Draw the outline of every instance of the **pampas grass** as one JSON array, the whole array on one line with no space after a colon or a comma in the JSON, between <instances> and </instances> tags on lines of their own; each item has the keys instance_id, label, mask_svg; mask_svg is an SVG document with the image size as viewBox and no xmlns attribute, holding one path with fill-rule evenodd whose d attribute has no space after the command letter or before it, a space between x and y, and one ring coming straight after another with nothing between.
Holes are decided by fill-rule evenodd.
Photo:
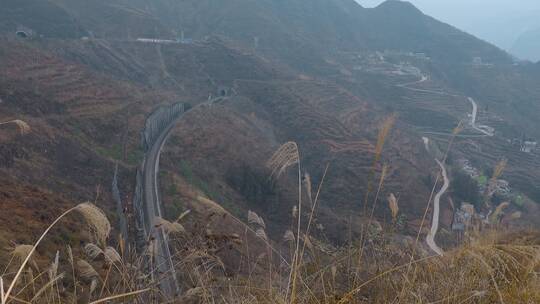
<instances>
[{"instance_id":1,"label":"pampas grass","mask_svg":"<svg viewBox=\"0 0 540 304\"><path fill-rule=\"evenodd\" d=\"M76 210L83 216L91 233L99 244L104 247L111 231L111 226L109 221L103 211L91 203L87 202L79 205Z\"/></svg>"},{"instance_id":2,"label":"pampas grass","mask_svg":"<svg viewBox=\"0 0 540 304\"><path fill-rule=\"evenodd\" d=\"M169 234L173 234L175 233L180 234L185 232L185 228L179 223L175 221L176 222L171 222L159 217L156 217L154 223L155 221L155 227L158 228L163 228L166 233Z\"/></svg>"},{"instance_id":3,"label":"pampas grass","mask_svg":"<svg viewBox=\"0 0 540 304\"><path fill-rule=\"evenodd\" d=\"M495 210L491 215L489 219L492 224L497 224L499 221L500 217L501 217L504 210L505 209L510 206L510 203L508 202L503 202L497 206Z\"/></svg>"},{"instance_id":4,"label":"pampas grass","mask_svg":"<svg viewBox=\"0 0 540 304\"><path fill-rule=\"evenodd\" d=\"M89 257L91 261L95 260L96 258L100 256L104 253L102 249L97 246L97 245L93 243L89 243L84 246L84 248L85 254Z\"/></svg>"},{"instance_id":5,"label":"pampas grass","mask_svg":"<svg viewBox=\"0 0 540 304\"><path fill-rule=\"evenodd\" d=\"M494 169L492 180L496 180L497 179L501 176L507 166L508 160L504 158L498 162Z\"/></svg>"},{"instance_id":6,"label":"pampas grass","mask_svg":"<svg viewBox=\"0 0 540 304\"><path fill-rule=\"evenodd\" d=\"M285 234L284 232L283 240L286 242L295 242L295 237L294 233L290 230L286 230Z\"/></svg>"},{"instance_id":7,"label":"pampas grass","mask_svg":"<svg viewBox=\"0 0 540 304\"><path fill-rule=\"evenodd\" d=\"M395 222L396 222L399 211L399 208L398 201L394 194L392 192L388 197L388 205L391 211L392 220Z\"/></svg>"},{"instance_id":8,"label":"pampas grass","mask_svg":"<svg viewBox=\"0 0 540 304\"><path fill-rule=\"evenodd\" d=\"M392 229L388 236L379 224L376 233L370 233L370 224L390 171L388 165L382 166L378 187L365 218L366 222L359 248L351 246L336 248L324 242L325 235L316 219L316 210L321 190L328 168L328 164L317 190L312 188L311 177L301 170L298 146L294 143L287 143L278 149L268 164L274 179L284 175L291 166L298 165L298 202L293 209L293 223L283 236L283 240L291 249L291 257L286 259L281 254L278 266L272 258L273 253L281 253L270 246L272 242L265 230L268 224L252 210L247 213L246 238L248 229L268 246L265 253L257 244L251 253L255 260L240 260L236 277L229 267L220 258L224 248L232 243L223 244L210 237L209 226L202 225L200 236L186 230L178 223L187 213L182 214L174 223L157 217L153 224L169 233L183 233L176 241L178 247L173 257L186 292L178 298L167 300L207 303L283 304L338 303L479 303L540 303L538 272L540 268L540 246L502 241L500 232L491 237L475 235L464 245L449 250L445 257L421 255L415 259L417 244L412 242L395 242L397 235ZM103 303L107 302L142 303L159 303L163 301L158 292L159 281L165 274L157 272L151 258L136 255L121 238L117 248L108 245L111 226L102 210L89 203L83 203L63 213L49 226L34 245L19 245L12 249L12 258L22 265L5 291L4 278L0 276L0 303L65 303ZM32 257L37 247L53 226L72 211L80 213L85 221L84 228L90 228L91 236L81 252L87 257L80 258L81 251L67 246L67 259L73 268L73 285L61 281L67 278L63 272L59 251L46 271L28 276L26 271L18 285L20 273ZM389 118L383 123L378 138L376 164L380 159L381 152L394 120ZM393 222L397 221L400 210L398 199L391 192L386 198ZM311 211L302 213L302 193L308 193ZM150 256L156 255L156 240L149 238L147 247ZM502 203L491 216L497 221L508 206ZM310 235L311 226L319 226L322 234ZM522 215L516 212L505 218L517 219ZM246 262L249 274L241 273ZM404 246L412 247L412 253L407 252ZM359 259L350 258L358 253ZM268 264L260 263L267 258ZM42 256L53 256L51 252ZM21 287L26 284L32 288Z\"/></svg>"},{"instance_id":9,"label":"pampas grass","mask_svg":"<svg viewBox=\"0 0 540 304\"><path fill-rule=\"evenodd\" d=\"M19 129L21 135L25 135L31 132L31 128L28 123L25 122L25 121L18 119L0 123L0 125L15 124Z\"/></svg>"},{"instance_id":10,"label":"pampas grass","mask_svg":"<svg viewBox=\"0 0 540 304\"><path fill-rule=\"evenodd\" d=\"M264 240L264 241L268 241L268 238L264 229L260 228L259 227L256 231L256 236Z\"/></svg>"},{"instance_id":11,"label":"pampas grass","mask_svg":"<svg viewBox=\"0 0 540 304\"><path fill-rule=\"evenodd\" d=\"M271 176L275 178L279 178L289 167L299 163L300 159L298 145L294 142L288 142L284 144L275 152L267 163L267 167L272 170Z\"/></svg>"},{"instance_id":12,"label":"pampas grass","mask_svg":"<svg viewBox=\"0 0 540 304\"><path fill-rule=\"evenodd\" d=\"M396 118L396 114L392 114L392 115L386 118L383 122L379 130L375 151L376 158L375 162L378 162L380 159L384 145L389 134L395 123Z\"/></svg>"},{"instance_id":13,"label":"pampas grass","mask_svg":"<svg viewBox=\"0 0 540 304\"><path fill-rule=\"evenodd\" d=\"M289 282L287 285L287 292L286 299L289 295L289 288L291 288L291 303L295 302L297 282L297 277L299 265L300 242L301 230L302 206L302 175L299 150L298 145L294 142L288 142L284 144L275 152L267 163L267 167L272 170L271 177L278 178L286 171L286 169L294 165L297 165L298 191L297 228L296 247L293 259L291 270L289 277Z\"/></svg>"},{"instance_id":14,"label":"pampas grass","mask_svg":"<svg viewBox=\"0 0 540 304\"><path fill-rule=\"evenodd\" d=\"M266 226L264 220L258 215L254 212L250 210L248 212L248 223L257 225L264 229Z\"/></svg>"},{"instance_id":15,"label":"pampas grass","mask_svg":"<svg viewBox=\"0 0 540 304\"><path fill-rule=\"evenodd\" d=\"M99 275L92 265L88 262L84 260L80 259L76 261L76 268L78 273L81 278L88 279L93 279L99 277Z\"/></svg>"},{"instance_id":16,"label":"pampas grass","mask_svg":"<svg viewBox=\"0 0 540 304\"><path fill-rule=\"evenodd\" d=\"M309 173L305 173L304 176L303 182L305 189L306 192L312 208L313 208L312 190L312 186L311 177Z\"/></svg>"},{"instance_id":17,"label":"pampas grass","mask_svg":"<svg viewBox=\"0 0 540 304\"><path fill-rule=\"evenodd\" d=\"M60 253L61 252L57 251L53 262L49 268L49 270L48 272L50 280L51 280L56 277L58 272L59 262Z\"/></svg>"},{"instance_id":18,"label":"pampas grass","mask_svg":"<svg viewBox=\"0 0 540 304\"><path fill-rule=\"evenodd\" d=\"M120 255L117 251L117 250L112 247L108 246L109 247L106 247L103 253L104 253L104 255L106 263L111 264L119 263L123 260L122 259Z\"/></svg>"},{"instance_id":19,"label":"pampas grass","mask_svg":"<svg viewBox=\"0 0 540 304\"><path fill-rule=\"evenodd\" d=\"M19 244L14 246L13 250L11 251L11 255L13 259L21 264L22 264L27 257L29 257L32 252L33 248L33 246L31 245L23 244Z\"/></svg>"},{"instance_id":20,"label":"pampas grass","mask_svg":"<svg viewBox=\"0 0 540 304\"><path fill-rule=\"evenodd\" d=\"M29 247L22 247L24 250L20 248L18 252L24 252L26 256L22 262L7 290L1 290L3 299L4 302L12 296L11 294L17 283L23 271L30 260L37 247L49 233L53 227L55 227L61 220L72 212L77 211L85 218L87 224L93 231L97 239L105 241L110 232L110 223L102 211L91 203L82 203L66 211L56 218L45 230L40 237L28 252ZM5 302L0 303L5 304Z\"/></svg>"}]
</instances>

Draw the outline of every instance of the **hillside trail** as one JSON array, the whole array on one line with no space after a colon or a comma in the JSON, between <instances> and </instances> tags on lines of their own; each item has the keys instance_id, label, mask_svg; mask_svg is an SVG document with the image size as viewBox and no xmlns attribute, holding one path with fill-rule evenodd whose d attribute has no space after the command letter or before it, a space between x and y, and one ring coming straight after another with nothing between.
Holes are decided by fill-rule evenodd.
<instances>
[{"instance_id":1,"label":"hillside trail","mask_svg":"<svg viewBox=\"0 0 540 304\"><path fill-rule=\"evenodd\" d=\"M445 166L445 164L436 158L435 160L441 169L441 174L444 181L443 185L434 198L433 207L432 225L430 230L426 237L426 243L432 251L439 255L443 255L444 251L436 244L435 238L439 227L440 209L440 202L441 198L447 191L450 185L450 181ZM472 106L472 113L467 115L471 118L470 122L470 126L475 130L483 134L479 136L473 136L476 137L493 136L494 134L491 127L481 125L477 125L476 123L478 111L478 107L474 99L471 97L440 91L414 88L409 86L421 84L425 82L430 78L425 75L421 74L419 80L412 82L395 85L397 86L411 91L435 94L439 95L457 97L466 97ZM429 153L429 138L425 137L422 137L426 149Z\"/></svg>"},{"instance_id":2,"label":"hillside trail","mask_svg":"<svg viewBox=\"0 0 540 304\"><path fill-rule=\"evenodd\" d=\"M472 111L470 114L466 114L471 118L469 122L472 128L473 129L483 134L482 137L485 136L491 137L495 135L494 134L491 128L487 126L483 125L477 125L478 106L475 100L471 97L463 95L457 94L453 94L448 92L431 90L427 89L420 89L409 86L421 84L425 82L430 79L425 75L421 74L419 80L412 82L402 84L398 84L395 86L405 89L416 92L429 93L443 96L458 97L466 98L471 103L472 107ZM469 137L479 137L477 136L473 135ZM441 132L437 134L442 134Z\"/></svg>"},{"instance_id":3,"label":"hillside trail","mask_svg":"<svg viewBox=\"0 0 540 304\"><path fill-rule=\"evenodd\" d=\"M438 230L439 223L440 205L440 201L441 197L445 194L449 187L450 183L445 166L440 160L436 160L441 169L441 173L444 181L444 183L442 187L436 195L434 199L433 215L431 228L426 238L426 241L428 245L433 251L439 255L443 255L443 250L436 244L435 239L436 234Z\"/></svg>"}]
</instances>

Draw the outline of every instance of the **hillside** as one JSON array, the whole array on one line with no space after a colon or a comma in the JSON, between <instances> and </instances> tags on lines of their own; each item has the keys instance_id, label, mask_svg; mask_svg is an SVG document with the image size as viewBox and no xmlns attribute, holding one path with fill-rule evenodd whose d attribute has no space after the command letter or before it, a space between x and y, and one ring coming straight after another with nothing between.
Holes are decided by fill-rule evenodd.
<instances>
[{"instance_id":1,"label":"hillside","mask_svg":"<svg viewBox=\"0 0 540 304\"><path fill-rule=\"evenodd\" d=\"M253 48L257 38L257 48L262 53L277 56L297 67L308 68L310 59L312 63L316 56L332 54L337 51L368 50L381 50L388 49L406 52L422 52L439 60L455 62L470 62L473 57L481 56L490 61L510 62L507 54L493 46L423 14L408 2L388 1L373 9L364 9L352 0L278 1L250 1L240 0L228 1L224 4L212 0L198 1L174 1L160 0L146 6L152 13L164 20L169 27L184 31L187 36L196 39L210 35L221 35L240 43L249 48Z\"/></svg>"},{"instance_id":2,"label":"hillside","mask_svg":"<svg viewBox=\"0 0 540 304\"><path fill-rule=\"evenodd\" d=\"M507 138L518 137L525 131L529 136L538 137L534 115L537 81L510 65L508 56L497 48L425 15L408 2L388 1L373 9L362 8L353 1L338 0L292 1L193 1L36 1L8 2L3 30L8 37L22 20L31 20L26 25L45 37L22 43L6 37L2 53L3 76L5 119L20 116L29 120L37 119L48 128L51 118L60 119L49 132L53 137L59 133L74 146L92 147L97 162L88 162L88 166L120 160L130 173L138 153L138 130L143 118L156 104L178 100L198 104L217 92L219 87L233 88L236 96L224 104L220 120L209 117L190 123L195 129L184 137L196 139L199 135L211 143L222 137L254 143L258 150L243 152L214 147L206 155L204 142L196 140L188 150L179 138L164 162L171 174L180 175L178 162L200 164L192 171L206 183L216 200L235 201L233 209L252 208L268 214L280 228L288 208L271 216L274 209L267 206L273 194L252 200L252 189L264 189L264 183L251 185L230 175L263 176L268 173L263 164L280 142L291 140L298 142L305 158L306 169L318 181L326 163L331 164L330 178L322 195L327 221L342 215L332 206L342 206L345 210L358 208L370 166L379 122L395 110L399 116L398 129L389 141L385 162L391 164L387 191L399 193L409 207L405 212L416 219L429 193L425 183L435 165L419 145L422 127L447 133L470 110L463 100L407 93L396 85L415 80L416 75L393 75L399 62L410 61L433 78L430 84L439 90L456 91L475 97L504 119L498 128ZM533 185L537 176L517 159L515 166L517 188L535 197L540 193ZM175 38L182 32L196 43L157 45L134 42L134 37ZM381 69L358 58L370 58L376 51L385 52L383 74L369 69ZM5 164L15 165L13 156L29 154L21 146L6 149ZM227 131L227 121L245 121L252 133ZM498 152L479 159L487 168L506 152ZM92 190L75 179L71 181L85 199ZM497 68L479 68L471 65L474 56ZM343 239L344 222L332 232L334 238ZM10 95L23 89L25 98L15 103ZM21 167L12 171L22 179L28 167ZM59 180L76 173L58 171ZM53 177L49 183L37 182L47 189L56 183ZM22 58L36 56L44 60L26 62ZM82 35L92 35L93 39L81 40ZM43 104L35 105L35 100L48 100ZM428 61L410 53L421 53ZM207 164L199 163L203 154ZM501 146L490 141L486 146ZM292 199L281 202L290 206ZM360 59L363 70L357 69ZM119 146L118 138L126 142ZM198 134L207 128L209 133Z\"/></svg>"},{"instance_id":3,"label":"hillside","mask_svg":"<svg viewBox=\"0 0 540 304\"><path fill-rule=\"evenodd\" d=\"M2 10L0 10L0 31L13 33L21 26L35 31L38 35L42 35L51 38L57 38L68 39L79 38L86 35L84 28L71 16L63 9L49 1L25 0L6 0L2 2Z\"/></svg>"},{"instance_id":4,"label":"hillside","mask_svg":"<svg viewBox=\"0 0 540 304\"><path fill-rule=\"evenodd\" d=\"M95 0L25 0L4 2L0 16L0 196L0 226L0 264L9 270L3 278L11 278L19 244L31 244L49 223L63 211L87 200L105 211L114 227L98 240L99 227L109 230L107 219L96 211L100 225L81 228L81 217L70 217L50 231L23 279L44 268L54 287L43 304L78 295L81 303L119 292L147 287L155 303L170 295L161 277L176 269L184 302L236 302L246 297L257 303L369 302L382 303L393 301L428 303L474 298L477 303L509 302L537 302L538 235L522 232L523 227L540 227L540 152L533 144L540 136L540 74L537 64L515 63L504 51L425 15L408 2L389 1L369 10L350 0L198 0ZM143 158L148 142L143 127L156 128L146 120L159 106L184 103L185 109L153 148L158 157ZM164 232L158 238L153 232L134 242L141 214L147 230ZM127 247L118 236L123 217L127 218ZM282 176L267 162L286 157ZM144 182L142 209L136 179L142 167ZM66 252L96 268L85 272ZM31 291L16 295L23 301L35 302ZM114 172L118 173L119 196L112 188ZM14 34L19 27L29 31L30 37ZM147 273L153 262L159 263L157 272ZM286 280L301 278L297 288ZM158 261L170 260L170 270ZM149 299L136 297L132 301L144 303ZM284 145L293 151L277 150ZM147 186L150 180L160 187Z\"/></svg>"},{"instance_id":5,"label":"hillside","mask_svg":"<svg viewBox=\"0 0 540 304\"><path fill-rule=\"evenodd\" d=\"M540 64L516 63L502 50L423 14L410 3L391 0L369 10L350 0L110 0L7 0L0 11L0 207L11 212L0 213L0 264L10 261L9 245L31 243L48 223L66 209L88 200L106 211L114 228L109 241L117 244L119 217L127 214L131 236L135 234L136 175L142 163L148 164L141 141L147 117L160 106L185 103L185 110L165 138L156 179L160 187L145 187L162 199L165 220L185 224L180 237L174 239L176 254L194 260L193 272L179 272L188 289L201 284L202 277L223 270L211 284L221 283L236 275L267 281L265 270L270 267L270 281L287 278L283 273L272 274L272 269L289 269L295 239L307 247L305 276L317 273L322 259L335 272L320 278L332 282L332 292L323 298L346 299L344 285L356 289L359 278L366 279L384 269L430 256L434 247L422 241L430 234L429 223L440 223L433 238L449 256L446 261L461 261L460 244L470 242L471 250L486 254L476 242L479 229L540 227L540 149L524 149L540 137ZM38 253L43 260L52 258L58 247L87 245L88 233L76 232L76 220L70 219ZM291 168L278 178L267 164L276 150L284 143L295 142L298 172ZM454 229L454 220L469 202L477 215L468 232ZM114 170L118 169L121 206L117 212L112 185ZM517 293L504 274L497 274L505 295ZM453 293L430 294L422 284L417 286L432 303ZM386 285L399 290L408 270ZM383 291L362 291L362 297L387 298ZM14 33L21 26L36 33L22 38ZM439 265L441 282L446 282L445 274L461 275ZM498 255L487 261L500 270ZM306 226L313 230L306 237L297 232ZM113 268L103 253L104 270ZM254 220L248 211L254 211L262 218ZM497 298L492 289L486 303ZM367 269L354 263L368 262ZM362 257L365 243L370 250ZM536 256L525 254L524 262ZM535 269L528 266L525 276ZM497 181L497 191L490 188Z\"/></svg>"}]
</instances>

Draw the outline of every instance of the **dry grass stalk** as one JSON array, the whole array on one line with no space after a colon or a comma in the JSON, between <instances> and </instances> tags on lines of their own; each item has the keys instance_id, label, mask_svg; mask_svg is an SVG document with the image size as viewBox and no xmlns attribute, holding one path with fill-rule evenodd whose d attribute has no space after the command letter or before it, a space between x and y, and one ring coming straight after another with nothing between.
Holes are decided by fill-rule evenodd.
<instances>
[{"instance_id":1,"label":"dry grass stalk","mask_svg":"<svg viewBox=\"0 0 540 304\"><path fill-rule=\"evenodd\" d=\"M76 210L83 216L92 234L100 245L104 247L111 231L111 226L109 221L103 211L91 203L87 202L79 205Z\"/></svg>"},{"instance_id":2,"label":"dry grass stalk","mask_svg":"<svg viewBox=\"0 0 540 304\"><path fill-rule=\"evenodd\" d=\"M388 198L388 200L389 208L390 208L393 221L396 222L397 217L399 212L398 200L397 199L393 193L391 193Z\"/></svg>"},{"instance_id":3,"label":"dry grass stalk","mask_svg":"<svg viewBox=\"0 0 540 304\"><path fill-rule=\"evenodd\" d=\"M310 202L313 208L312 190L312 185L311 178L309 173L305 173L304 176L303 183L307 194Z\"/></svg>"},{"instance_id":4,"label":"dry grass stalk","mask_svg":"<svg viewBox=\"0 0 540 304\"><path fill-rule=\"evenodd\" d=\"M48 282L35 293L33 297L30 301L30 303L34 303L37 299L39 299L42 294L49 289L54 287L54 286L57 282L62 280L65 276L64 272L63 274L62 272L60 275L52 277Z\"/></svg>"},{"instance_id":5,"label":"dry grass stalk","mask_svg":"<svg viewBox=\"0 0 540 304\"><path fill-rule=\"evenodd\" d=\"M268 238L264 230L265 229L259 228L256 231L256 236L266 241L268 241Z\"/></svg>"},{"instance_id":6,"label":"dry grass stalk","mask_svg":"<svg viewBox=\"0 0 540 304\"><path fill-rule=\"evenodd\" d=\"M462 119L454 129L453 128L452 135L455 136L456 136L464 130L464 124Z\"/></svg>"},{"instance_id":7,"label":"dry grass stalk","mask_svg":"<svg viewBox=\"0 0 540 304\"><path fill-rule=\"evenodd\" d=\"M93 301L88 304L96 304L108 302L119 299L121 299L135 296L152 290L151 288L147 288L145 289L139 290L120 294L107 297L94 301Z\"/></svg>"},{"instance_id":8,"label":"dry grass stalk","mask_svg":"<svg viewBox=\"0 0 540 304\"><path fill-rule=\"evenodd\" d=\"M104 254L105 260L108 264L120 263L122 259L119 253L114 248L109 246L104 250Z\"/></svg>"},{"instance_id":9,"label":"dry grass stalk","mask_svg":"<svg viewBox=\"0 0 540 304\"><path fill-rule=\"evenodd\" d=\"M396 119L396 115L392 113L392 115L386 118L383 122L378 134L377 142L375 151L376 157L376 162L379 160L385 143L386 139L394 124Z\"/></svg>"},{"instance_id":10,"label":"dry grass stalk","mask_svg":"<svg viewBox=\"0 0 540 304\"><path fill-rule=\"evenodd\" d=\"M192 288L186 291L185 296L185 297L190 298L194 297L198 297L204 294L204 289L201 287L194 287L196 288Z\"/></svg>"},{"instance_id":11,"label":"dry grass stalk","mask_svg":"<svg viewBox=\"0 0 540 304\"><path fill-rule=\"evenodd\" d=\"M506 167L508 162L507 159L502 159L502 160L498 162L494 169L492 180L496 180L497 179L501 176L504 171Z\"/></svg>"},{"instance_id":12,"label":"dry grass stalk","mask_svg":"<svg viewBox=\"0 0 540 304\"><path fill-rule=\"evenodd\" d=\"M146 247L144 255L149 257L151 260L155 258L153 257L156 257L158 252L158 246L156 241L154 240L150 240L148 243L147 247Z\"/></svg>"},{"instance_id":13,"label":"dry grass stalk","mask_svg":"<svg viewBox=\"0 0 540 304\"><path fill-rule=\"evenodd\" d=\"M180 215L179 216L176 221L177 222L179 222L185 217L191 213L191 210L187 210L185 211Z\"/></svg>"},{"instance_id":14,"label":"dry grass stalk","mask_svg":"<svg viewBox=\"0 0 540 304\"><path fill-rule=\"evenodd\" d=\"M279 178L285 171L289 167L299 163L300 159L298 145L294 142L287 142L280 147L273 155L267 163L267 167L272 170L271 176L275 178Z\"/></svg>"},{"instance_id":15,"label":"dry grass stalk","mask_svg":"<svg viewBox=\"0 0 540 304\"><path fill-rule=\"evenodd\" d=\"M155 227L158 228L163 228L167 234L177 233L180 234L185 232L185 229L180 223L176 222L170 222L162 218L156 216L155 221Z\"/></svg>"},{"instance_id":16,"label":"dry grass stalk","mask_svg":"<svg viewBox=\"0 0 540 304\"><path fill-rule=\"evenodd\" d=\"M492 176L489 181L484 193L484 203L487 207L491 208L491 199L493 195L495 192L496 184L498 179L503 173L505 169L507 164L507 160L503 158L502 160L498 162L494 169Z\"/></svg>"},{"instance_id":17,"label":"dry grass stalk","mask_svg":"<svg viewBox=\"0 0 540 304\"><path fill-rule=\"evenodd\" d=\"M48 275L49 273L49 279L52 280L57 277L59 264L59 251L57 251L53 262L49 268Z\"/></svg>"},{"instance_id":18,"label":"dry grass stalk","mask_svg":"<svg viewBox=\"0 0 540 304\"><path fill-rule=\"evenodd\" d=\"M104 253L103 250L93 243L89 243L84 246L84 247L85 254L91 259L89 260L94 260Z\"/></svg>"},{"instance_id":19,"label":"dry grass stalk","mask_svg":"<svg viewBox=\"0 0 540 304\"><path fill-rule=\"evenodd\" d=\"M33 247L32 245L21 244L19 245L15 245L12 251L11 250L11 254L14 260L18 261L21 263L31 254Z\"/></svg>"},{"instance_id":20,"label":"dry grass stalk","mask_svg":"<svg viewBox=\"0 0 540 304\"><path fill-rule=\"evenodd\" d=\"M300 267L299 262L301 226L302 210L302 178L300 160L300 155L298 145L294 142L287 142L278 149L267 163L267 165L272 171L271 176L276 178L282 175L289 166L297 165L298 176L298 207L296 248L293 259L291 270L289 277L289 282L287 285L286 299L289 295L289 287L291 291L291 302L295 302L298 267ZM293 215L295 213L293 208Z\"/></svg>"},{"instance_id":21,"label":"dry grass stalk","mask_svg":"<svg viewBox=\"0 0 540 304\"><path fill-rule=\"evenodd\" d=\"M287 230L284 235L283 238L284 241L287 242L295 242L295 237L294 233L290 230Z\"/></svg>"},{"instance_id":22,"label":"dry grass stalk","mask_svg":"<svg viewBox=\"0 0 540 304\"><path fill-rule=\"evenodd\" d=\"M96 278L93 278L90 285L90 289L89 292L91 296L97 288L98 282Z\"/></svg>"},{"instance_id":23,"label":"dry grass stalk","mask_svg":"<svg viewBox=\"0 0 540 304\"><path fill-rule=\"evenodd\" d=\"M76 264L77 270L81 278L88 279L93 279L99 276L97 272L92 265L90 265L87 261L80 259L76 261Z\"/></svg>"},{"instance_id":24,"label":"dry grass stalk","mask_svg":"<svg viewBox=\"0 0 540 304\"><path fill-rule=\"evenodd\" d=\"M254 212L250 210L248 212L248 223L257 225L263 228L267 228L266 227L264 220Z\"/></svg>"},{"instance_id":25,"label":"dry grass stalk","mask_svg":"<svg viewBox=\"0 0 540 304\"><path fill-rule=\"evenodd\" d=\"M504 210L505 209L510 206L510 203L508 202L504 202L497 206L497 207L490 217L490 222L493 224L497 223Z\"/></svg>"},{"instance_id":26,"label":"dry grass stalk","mask_svg":"<svg viewBox=\"0 0 540 304\"><path fill-rule=\"evenodd\" d=\"M15 120L8 121L6 122L0 123L0 125L9 124L14 124L18 127L21 134L21 135L25 135L31 132L31 128L29 125L29 124L22 120L17 119Z\"/></svg>"},{"instance_id":27,"label":"dry grass stalk","mask_svg":"<svg viewBox=\"0 0 540 304\"><path fill-rule=\"evenodd\" d=\"M522 212L518 211L515 212L511 214L509 219L512 220L516 220L521 218L522 216Z\"/></svg>"}]
</instances>

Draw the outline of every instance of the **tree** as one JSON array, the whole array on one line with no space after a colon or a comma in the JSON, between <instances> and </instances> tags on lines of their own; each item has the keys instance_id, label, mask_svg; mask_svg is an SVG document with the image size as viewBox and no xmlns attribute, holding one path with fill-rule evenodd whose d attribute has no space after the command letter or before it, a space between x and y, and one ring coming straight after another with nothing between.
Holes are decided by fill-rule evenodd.
<instances>
[{"instance_id":1,"label":"tree","mask_svg":"<svg viewBox=\"0 0 540 304\"><path fill-rule=\"evenodd\" d=\"M459 171L454 174L452 185L453 195L456 200L463 202L467 202L472 204L478 207L481 201L478 184L478 182L464 172Z\"/></svg>"}]
</instances>

